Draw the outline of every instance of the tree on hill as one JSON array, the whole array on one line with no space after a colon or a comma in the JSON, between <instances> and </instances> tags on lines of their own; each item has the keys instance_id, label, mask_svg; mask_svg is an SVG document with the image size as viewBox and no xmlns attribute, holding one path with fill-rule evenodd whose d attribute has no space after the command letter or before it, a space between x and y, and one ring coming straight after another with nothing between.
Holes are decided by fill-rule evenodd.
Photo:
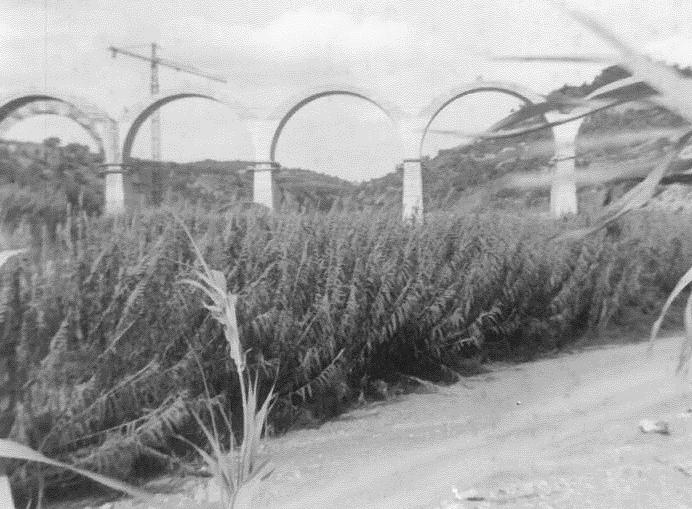
<instances>
[{"instance_id":1,"label":"tree on hill","mask_svg":"<svg viewBox=\"0 0 692 509\"><path fill-rule=\"evenodd\" d=\"M53 149L57 148L61 145L61 141L60 138L56 137L51 137L44 139L42 143L46 146Z\"/></svg>"}]
</instances>

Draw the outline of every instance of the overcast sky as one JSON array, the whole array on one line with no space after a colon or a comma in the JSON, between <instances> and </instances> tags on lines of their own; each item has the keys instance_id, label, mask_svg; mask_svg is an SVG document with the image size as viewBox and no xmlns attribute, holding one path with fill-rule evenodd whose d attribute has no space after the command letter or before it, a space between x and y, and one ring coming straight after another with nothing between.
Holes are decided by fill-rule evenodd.
<instances>
[{"instance_id":1,"label":"overcast sky","mask_svg":"<svg viewBox=\"0 0 692 509\"><path fill-rule=\"evenodd\" d=\"M591 79L599 69L589 65L497 63L486 58L491 54L609 53L607 46L550 5L539 0L368 1L214 0L115 1L111 0L0 0L0 94L46 85L88 98L119 120L149 95L149 69L145 63L120 56L114 60L106 50L107 45L134 46L135 51L148 52L146 45L156 40L162 47L162 55L228 77L228 85L212 84L196 77L161 69L161 89L189 86L218 90L254 108L268 111L304 90L326 83L350 83L365 88L413 113L421 109L435 96L480 76L489 80L510 80L544 93L567 82L577 84ZM299 165L358 181L391 171L397 159L396 141L384 116L365 102L343 98L318 100L297 114L287 127L278 147L278 160L286 166ZM660 58L692 65L692 8L689 0L583 0L569 3L592 13L628 41ZM173 160L252 158L251 142L232 113L202 100L185 100L162 109L163 158ZM459 101L436 121L436 127L474 130L483 127L518 105L517 101L492 94L480 94ZM9 133L15 138L39 139L56 133L66 141L88 141L78 128L64 121L37 119L19 124ZM425 149L432 154L459 141L436 134L429 139ZM143 129L135 146L135 155L146 157L150 149L148 132Z\"/></svg>"}]
</instances>

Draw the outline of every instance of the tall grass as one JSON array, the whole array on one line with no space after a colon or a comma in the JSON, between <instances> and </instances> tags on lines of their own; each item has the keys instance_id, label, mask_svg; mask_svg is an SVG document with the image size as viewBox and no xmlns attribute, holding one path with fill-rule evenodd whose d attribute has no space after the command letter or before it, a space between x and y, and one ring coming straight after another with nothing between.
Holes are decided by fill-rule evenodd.
<instances>
[{"instance_id":1,"label":"tall grass","mask_svg":"<svg viewBox=\"0 0 692 509\"><path fill-rule=\"evenodd\" d=\"M228 437L228 446L224 447L221 433L216 423L214 405L205 382L205 390L208 400L207 408L211 422L210 426L205 423L199 413L192 413L211 447L211 454L185 439L198 452L214 475L215 480L222 494L224 505L230 509L251 507L253 495L260 481L268 476L271 472L268 460L260 461L259 454L260 441L266 425L271 402L273 398L273 387L266 396L263 403L259 403L258 376L252 382L247 369L246 354L239 336L236 314L236 306L237 296L228 291L224 274L209 267L188 230L181 221L183 228L188 236L197 256L201 268L194 271L194 278L182 280L187 284L200 290L212 303L205 305L214 320L222 326L231 359L236 372L240 390L242 417L242 436L239 448L235 447L233 428L229 419L221 408L221 413Z\"/></svg>"},{"instance_id":2,"label":"tall grass","mask_svg":"<svg viewBox=\"0 0 692 509\"><path fill-rule=\"evenodd\" d=\"M652 310L686 270L676 260L692 255L692 237L676 218L656 214L661 227L651 227L652 218L633 215L616 230L602 232L579 244L567 245L550 238L585 222L558 224L537 217L503 213L430 216L425 225L404 225L395 214L268 215L257 211L233 211L220 215L188 210L179 212L210 270L203 284L197 274L199 257L184 232L166 211L148 211L118 218L80 219L43 251L4 272L0 300L0 346L13 370L3 392L13 404L3 415L11 436L49 457L123 480L154 468L175 467L180 434L195 443L205 439L194 416L209 416L207 392L222 405L237 436L243 436L243 403L255 389L263 402L275 384L276 401L268 418L269 427L280 431L295 422L330 417L367 389L370 379L394 381L405 374L431 380L451 380L470 358L521 359L567 344L581 333L618 322L626 308ZM12 481L18 493L35 485L41 473L49 488L78 481L66 472L21 465L13 469ZM234 307L246 366L257 378L240 387L241 346L227 339L225 326L214 319ZM207 308L199 302L199 288L179 284L185 277L225 294L225 305ZM228 350L233 344L238 363L229 363Z\"/></svg>"}]
</instances>

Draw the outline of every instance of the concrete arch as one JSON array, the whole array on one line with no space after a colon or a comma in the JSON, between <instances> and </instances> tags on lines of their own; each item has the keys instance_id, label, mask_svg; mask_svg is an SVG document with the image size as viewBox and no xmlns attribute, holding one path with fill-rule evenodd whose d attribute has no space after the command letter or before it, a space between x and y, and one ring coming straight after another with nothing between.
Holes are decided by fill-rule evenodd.
<instances>
[{"instance_id":1,"label":"concrete arch","mask_svg":"<svg viewBox=\"0 0 692 509\"><path fill-rule=\"evenodd\" d=\"M84 116L71 104L53 100L47 100L43 101L35 101L16 109L0 123L0 137L4 136L12 127L26 119L42 115L52 115L71 119L84 129L96 143L99 149L103 152L103 143L100 135L94 125L94 120Z\"/></svg>"},{"instance_id":2,"label":"concrete arch","mask_svg":"<svg viewBox=\"0 0 692 509\"><path fill-rule=\"evenodd\" d=\"M513 82L497 81L478 81L464 84L436 97L430 104L420 111L419 116L424 123L423 131L420 137L420 144L418 150L421 157L424 143L430 127L434 121L445 108L457 100L465 96L477 93L486 92L497 92L516 97L528 104L538 103L544 101L544 97L528 88Z\"/></svg>"},{"instance_id":3,"label":"concrete arch","mask_svg":"<svg viewBox=\"0 0 692 509\"><path fill-rule=\"evenodd\" d=\"M163 91L156 96L136 106L133 111L133 115L128 115L132 120L126 124L126 128L122 151L123 161L130 158L136 136L143 123L156 111L167 104L184 99L195 98L200 98L209 100L225 106L232 110L242 121L252 117L248 108L236 100L218 93L204 90L188 89L173 90Z\"/></svg>"},{"instance_id":4,"label":"concrete arch","mask_svg":"<svg viewBox=\"0 0 692 509\"><path fill-rule=\"evenodd\" d=\"M282 132L286 125L295 114L305 106L319 99L332 96L342 96L359 98L373 105L382 112L392 121L396 135L400 138L399 125L403 113L396 105L380 97L372 91L345 84L318 87L305 90L286 101L269 116L268 120L273 121L275 125L271 138L269 152L270 161L275 162L277 145Z\"/></svg>"},{"instance_id":5,"label":"concrete arch","mask_svg":"<svg viewBox=\"0 0 692 509\"><path fill-rule=\"evenodd\" d=\"M83 128L94 141L106 160L116 158L118 151L117 142L110 138L117 130L115 121L111 118L103 110L81 98L72 96L66 93L57 91L28 90L16 93L0 98L0 133L6 132L11 126L24 119L39 115L55 115L71 119Z\"/></svg>"}]
</instances>

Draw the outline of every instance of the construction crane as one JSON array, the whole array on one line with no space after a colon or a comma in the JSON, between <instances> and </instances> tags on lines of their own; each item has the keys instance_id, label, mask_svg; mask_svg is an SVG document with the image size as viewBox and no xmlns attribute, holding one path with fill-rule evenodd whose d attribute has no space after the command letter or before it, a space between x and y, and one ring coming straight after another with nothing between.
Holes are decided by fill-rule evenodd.
<instances>
[{"instance_id":1,"label":"construction crane","mask_svg":"<svg viewBox=\"0 0 692 509\"><path fill-rule=\"evenodd\" d=\"M158 55L158 51L161 47L156 43L151 43L151 56L140 54L125 48L108 46L113 58L120 54L148 62L151 68L150 89L151 96L155 96L159 91L159 65L221 83L227 83L226 79L220 76L204 72L194 67L163 58ZM151 115L151 153L153 161L161 161L161 155L160 112L157 110Z\"/></svg>"}]
</instances>

